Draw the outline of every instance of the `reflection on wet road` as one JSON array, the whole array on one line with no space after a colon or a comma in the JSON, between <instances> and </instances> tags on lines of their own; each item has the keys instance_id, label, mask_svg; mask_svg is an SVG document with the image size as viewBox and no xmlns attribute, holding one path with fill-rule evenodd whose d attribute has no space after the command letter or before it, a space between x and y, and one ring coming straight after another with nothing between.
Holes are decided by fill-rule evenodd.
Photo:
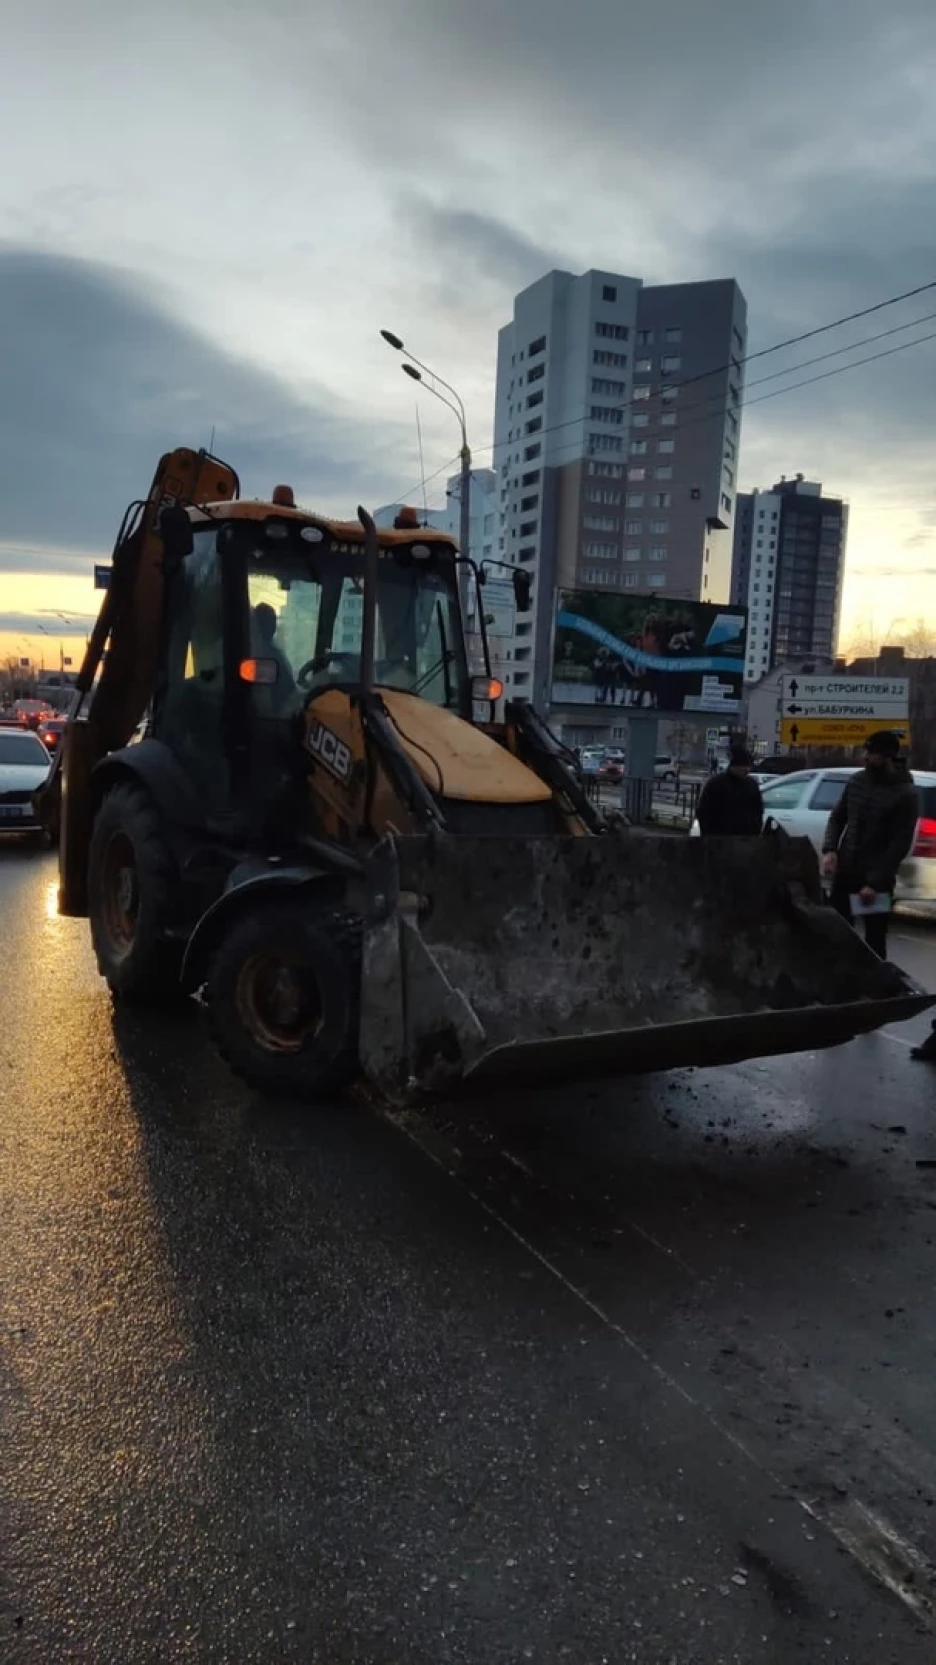
<instances>
[{"instance_id":1,"label":"reflection on wet road","mask_svg":"<svg viewBox=\"0 0 936 1665\"><path fill-rule=\"evenodd\" d=\"M181 1661L391 1665L570 1660L766 1665L797 1658L913 1665L933 1659L936 1468L933 1289L936 1234L936 1071L911 1063L907 1046L928 1020L830 1052L424 1115L390 1119L363 1105L270 1108L235 1084L209 1054L196 1011L115 1015L93 967L85 924L56 917L54 861L35 852L0 849L0 894L5 962L0 1007L0 1413L0 1657L28 1665ZM936 987L936 936L908 923L894 949L919 979Z\"/></svg>"}]
</instances>

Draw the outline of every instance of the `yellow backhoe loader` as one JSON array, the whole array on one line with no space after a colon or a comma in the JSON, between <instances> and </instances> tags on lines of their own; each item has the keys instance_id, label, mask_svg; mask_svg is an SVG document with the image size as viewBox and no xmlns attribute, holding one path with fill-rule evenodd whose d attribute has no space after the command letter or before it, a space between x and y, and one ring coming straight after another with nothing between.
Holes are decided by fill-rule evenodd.
<instances>
[{"instance_id":1,"label":"yellow backhoe loader","mask_svg":"<svg viewBox=\"0 0 936 1665\"><path fill-rule=\"evenodd\" d=\"M422 529L413 515L379 533L363 509L347 524L298 510L288 487L276 487L269 502L241 500L235 472L206 453L179 449L161 460L148 497L129 509L115 546L110 584L79 678L79 694L40 813L60 835L60 908L89 918L100 970L118 999L159 1001L181 990L202 994L216 1043L235 1071L261 1089L318 1098L364 1075L390 1096L492 1084L584 1079L832 1045L923 1009L934 1000L893 966L878 961L845 922L821 904L815 856L803 840L694 841L609 824L586 796L568 754L529 705L513 700L497 723L480 605L483 675L470 671L460 594L486 576L445 535ZM516 575L518 606L529 605L529 584Z\"/></svg>"}]
</instances>

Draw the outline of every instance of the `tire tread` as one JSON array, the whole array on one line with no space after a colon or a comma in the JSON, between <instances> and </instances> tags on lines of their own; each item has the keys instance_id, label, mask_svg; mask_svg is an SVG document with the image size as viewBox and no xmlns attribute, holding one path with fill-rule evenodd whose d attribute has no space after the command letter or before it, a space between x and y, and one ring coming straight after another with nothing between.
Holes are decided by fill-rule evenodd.
<instances>
[{"instance_id":1,"label":"tire tread","mask_svg":"<svg viewBox=\"0 0 936 1665\"><path fill-rule=\"evenodd\" d=\"M159 1002L176 995L181 957L179 944L161 935L156 921L169 921L180 883L175 863L166 843L159 809L143 786L126 780L111 787L102 800L94 822L89 851L89 918L98 968L116 997L138 1003ZM136 953L132 950L122 961L114 963L109 959L105 940L95 916L96 866L102 854L105 836L119 829L132 839L135 849L139 874L147 873L148 899L143 935L149 941Z\"/></svg>"}]
</instances>

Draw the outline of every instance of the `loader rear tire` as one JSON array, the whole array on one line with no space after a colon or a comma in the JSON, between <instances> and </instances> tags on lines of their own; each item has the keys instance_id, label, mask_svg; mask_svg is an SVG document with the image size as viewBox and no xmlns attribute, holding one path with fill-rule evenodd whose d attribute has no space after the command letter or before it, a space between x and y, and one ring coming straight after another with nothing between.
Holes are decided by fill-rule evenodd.
<instances>
[{"instance_id":1,"label":"loader rear tire","mask_svg":"<svg viewBox=\"0 0 936 1665\"><path fill-rule=\"evenodd\" d=\"M116 998L139 1004L162 1004L182 997L179 979L183 946L166 935L174 914L180 882L158 809L143 787L124 781L108 790L96 815L90 843L88 870L89 921L99 970Z\"/></svg>"},{"instance_id":2,"label":"loader rear tire","mask_svg":"<svg viewBox=\"0 0 936 1665\"><path fill-rule=\"evenodd\" d=\"M216 1047L234 1073L263 1094L316 1100L348 1086L359 1074L358 1054L361 960L361 919L348 909L295 899L290 903L269 904L235 922L214 955L204 988L209 1024Z\"/></svg>"}]
</instances>

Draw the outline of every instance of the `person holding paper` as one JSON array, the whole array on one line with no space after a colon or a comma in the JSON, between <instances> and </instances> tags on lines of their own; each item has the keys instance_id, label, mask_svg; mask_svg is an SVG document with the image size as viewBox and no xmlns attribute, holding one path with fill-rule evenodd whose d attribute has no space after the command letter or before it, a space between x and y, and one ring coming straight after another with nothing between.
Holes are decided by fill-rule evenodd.
<instances>
[{"instance_id":1,"label":"person holding paper","mask_svg":"<svg viewBox=\"0 0 936 1665\"><path fill-rule=\"evenodd\" d=\"M886 958L887 931L898 869L913 845L919 811L917 790L900 754L900 738L890 731L878 731L866 741L864 768L850 779L829 818L823 843L822 869L832 880L831 904L850 922L862 917L867 944L881 959Z\"/></svg>"}]
</instances>

